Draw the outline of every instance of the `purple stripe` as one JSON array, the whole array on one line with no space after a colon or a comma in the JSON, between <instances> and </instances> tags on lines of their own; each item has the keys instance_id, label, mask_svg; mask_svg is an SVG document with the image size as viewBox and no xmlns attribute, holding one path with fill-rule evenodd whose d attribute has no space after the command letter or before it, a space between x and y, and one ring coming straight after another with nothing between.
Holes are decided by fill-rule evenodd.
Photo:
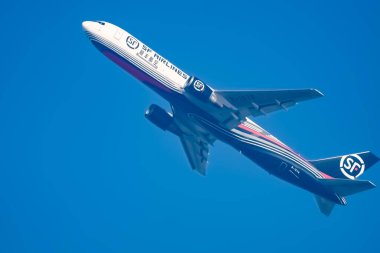
<instances>
[{"instance_id":1,"label":"purple stripe","mask_svg":"<svg viewBox=\"0 0 380 253\"><path fill-rule=\"evenodd\" d=\"M108 58L114 62L132 75L136 78L144 83L152 86L161 90L168 92L173 93L173 91L163 84L149 75L145 72L137 67L115 52L102 44L95 41L92 41L97 48Z\"/></svg>"}]
</instances>

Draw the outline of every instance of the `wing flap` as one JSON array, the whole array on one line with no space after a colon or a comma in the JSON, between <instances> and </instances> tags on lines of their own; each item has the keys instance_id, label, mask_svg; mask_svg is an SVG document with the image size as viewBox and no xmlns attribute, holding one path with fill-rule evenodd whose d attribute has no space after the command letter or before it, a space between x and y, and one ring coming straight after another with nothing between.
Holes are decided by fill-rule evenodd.
<instances>
[{"instance_id":1,"label":"wing flap","mask_svg":"<svg viewBox=\"0 0 380 253\"><path fill-rule=\"evenodd\" d=\"M238 112L242 118L250 116L255 117L268 114L280 110L286 110L299 102L316 98L323 96L322 93L315 89L296 89L294 90L263 90L241 91L215 91L219 98L223 100L223 104Z\"/></svg>"},{"instance_id":2,"label":"wing flap","mask_svg":"<svg viewBox=\"0 0 380 253\"><path fill-rule=\"evenodd\" d=\"M192 135L179 135L180 139L188 159L191 166L193 170L197 170L200 174L205 175L206 173L206 169L208 164L209 146L207 142L203 141L200 137Z\"/></svg>"}]
</instances>

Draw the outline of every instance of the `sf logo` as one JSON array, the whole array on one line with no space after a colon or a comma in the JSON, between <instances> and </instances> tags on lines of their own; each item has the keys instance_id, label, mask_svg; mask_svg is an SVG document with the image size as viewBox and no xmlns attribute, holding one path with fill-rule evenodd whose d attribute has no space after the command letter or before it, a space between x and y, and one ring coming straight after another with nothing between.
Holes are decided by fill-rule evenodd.
<instances>
[{"instance_id":1,"label":"sf logo","mask_svg":"<svg viewBox=\"0 0 380 253\"><path fill-rule=\"evenodd\" d=\"M131 36L128 36L126 40L126 42L129 48L130 47L132 49L136 49L139 45L139 44L138 40Z\"/></svg>"},{"instance_id":2,"label":"sf logo","mask_svg":"<svg viewBox=\"0 0 380 253\"><path fill-rule=\"evenodd\" d=\"M194 84L194 89L200 92L202 92L204 89L204 85L202 81L198 80L196 80Z\"/></svg>"},{"instance_id":3,"label":"sf logo","mask_svg":"<svg viewBox=\"0 0 380 253\"><path fill-rule=\"evenodd\" d=\"M342 173L348 178L353 180L359 177L364 172L365 168L365 166L364 162L360 156L356 154L350 154L352 155L347 155L342 157L340 161L340 168Z\"/></svg>"}]
</instances>

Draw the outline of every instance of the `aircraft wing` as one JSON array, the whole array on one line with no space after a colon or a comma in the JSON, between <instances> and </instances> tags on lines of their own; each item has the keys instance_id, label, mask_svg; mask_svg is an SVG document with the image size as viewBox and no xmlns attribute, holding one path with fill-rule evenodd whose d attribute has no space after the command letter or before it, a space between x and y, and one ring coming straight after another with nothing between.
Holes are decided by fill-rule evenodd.
<instances>
[{"instance_id":1,"label":"aircraft wing","mask_svg":"<svg viewBox=\"0 0 380 253\"><path fill-rule=\"evenodd\" d=\"M220 100L221 99L224 105L232 109L240 120L244 119L246 117L251 116L255 117L268 114L283 109L287 110L290 107L295 105L299 102L320 97L324 95L316 89L294 89L292 90L263 90L241 91L214 91Z\"/></svg>"},{"instance_id":2,"label":"aircraft wing","mask_svg":"<svg viewBox=\"0 0 380 253\"><path fill-rule=\"evenodd\" d=\"M181 142L183 146L188 159L192 168L192 169L196 170L203 175L205 175L208 162L209 148L209 144L198 136L192 135L187 135L181 134L183 135L179 135Z\"/></svg>"}]
</instances>

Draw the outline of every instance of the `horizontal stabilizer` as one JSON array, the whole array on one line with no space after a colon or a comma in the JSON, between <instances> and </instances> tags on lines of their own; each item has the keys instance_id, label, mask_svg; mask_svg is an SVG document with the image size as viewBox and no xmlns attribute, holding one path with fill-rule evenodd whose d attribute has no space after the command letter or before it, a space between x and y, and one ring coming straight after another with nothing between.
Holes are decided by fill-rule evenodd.
<instances>
[{"instance_id":1,"label":"horizontal stabilizer","mask_svg":"<svg viewBox=\"0 0 380 253\"><path fill-rule=\"evenodd\" d=\"M370 181L364 180L337 179L320 179L319 181L325 186L330 189L332 190L340 196L343 197L355 194L364 191L377 187Z\"/></svg>"},{"instance_id":2,"label":"horizontal stabilizer","mask_svg":"<svg viewBox=\"0 0 380 253\"><path fill-rule=\"evenodd\" d=\"M362 175L362 174L380 159L370 151L364 152L334 157L316 160L308 161L311 163L319 170L324 173L335 178L342 178L355 179Z\"/></svg>"},{"instance_id":3,"label":"horizontal stabilizer","mask_svg":"<svg viewBox=\"0 0 380 253\"><path fill-rule=\"evenodd\" d=\"M325 198L321 197L317 195L315 195L315 198L318 206L321 212L327 216L329 216L331 213L335 205L333 202Z\"/></svg>"}]
</instances>

